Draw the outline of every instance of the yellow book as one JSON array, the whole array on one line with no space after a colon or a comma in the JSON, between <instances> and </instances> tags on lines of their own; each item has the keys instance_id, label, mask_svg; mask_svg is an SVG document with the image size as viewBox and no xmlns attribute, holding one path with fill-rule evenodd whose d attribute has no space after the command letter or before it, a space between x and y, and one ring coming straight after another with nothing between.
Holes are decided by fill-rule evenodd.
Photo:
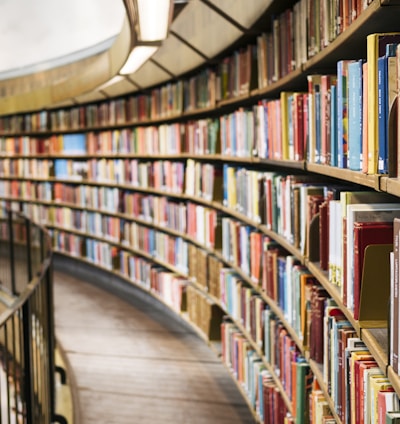
<instances>
[{"instance_id":1,"label":"yellow book","mask_svg":"<svg viewBox=\"0 0 400 424\"><path fill-rule=\"evenodd\" d=\"M228 189L228 202L227 206L233 209L237 209L237 200L236 179L236 170L233 166L228 168L228 173L227 177L228 177L227 183Z\"/></svg>"},{"instance_id":2,"label":"yellow book","mask_svg":"<svg viewBox=\"0 0 400 424\"><path fill-rule=\"evenodd\" d=\"M294 94L291 92L280 92L281 114L281 129L282 135L281 139L282 143L282 160L289 160L289 98Z\"/></svg>"},{"instance_id":3,"label":"yellow book","mask_svg":"<svg viewBox=\"0 0 400 424\"><path fill-rule=\"evenodd\" d=\"M367 95L367 101L368 107L367 112L368 120L367 124L368 140L368 155L367 159L368 163L367 172L369 174L377 174L378 170L378 91L378 58L384 56L386 45L390 43L400 43L400 32L389 32L387 33L381 33L369 34L367 37L367 61L368 65L367 70L367 82L368 86Z\"/></svg>"}]
</instances>

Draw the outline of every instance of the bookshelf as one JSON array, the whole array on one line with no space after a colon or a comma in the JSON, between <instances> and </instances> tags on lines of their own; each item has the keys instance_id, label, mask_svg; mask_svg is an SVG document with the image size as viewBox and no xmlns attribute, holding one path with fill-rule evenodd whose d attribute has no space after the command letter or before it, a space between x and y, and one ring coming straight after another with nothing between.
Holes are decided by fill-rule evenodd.
<instances>
[{"instance_id":1,"label":"bookshelf","mask_svg":"<svg viewBox=\"0 0 400 424\"><path fill-rule=\"evenodd\" d=\"M164 48L180 50L177 43L184 35L201 55L192 52L177 62L172 76L143 84L141 91L120 86L108 92L109 99L45 109L35 108L19 113L12 106L0 116L0 200L50 228L55 251L117 275L148 292L189 321L210 345L222 337L221 355L254 411L255 419L262 423L268 413L277 422L303 422L299 387L307 381L309 396L318 399L318 408L330 410L331 422L347 422L348 406L344 401L345 381L335 378L335 369L343 369L345 337L360 339L400 397L400 379L391 362L386 306L384 319L368 319L360 302L360 319L355 317L355 307L347 296L357 296L345 286L343 262L332 254L323 266L322 249L343 256L341 225L341 192L362 191L380 202L397 204L400 191L399 178L376 172L366 173L334 165L334 144L322 156L322 120L334 115L331 109L313 111L318 127L314 128L309 109L316 101L310 90L308 75L335 75L337 62L346 59L367 59L367 34L398 29L399 1L354 2L359 8L334 38L329 31L311 34L300 24L306 2L250 1L244 13L236 0L228 30L216 46L206 41L201 22L211 21L210 37L219 29L232 2L193 1L172 27L172 37ZM272 69L254 66L265 54L259 45L262 33L278 54L268 56ZM284 28L302 36L290 45L278 45ZM173 56L164 50L154 60L169 70ZM320 227L329 207L332 227ZM328 2L320 2L322 11L331 12ZM197 11L202 14L196 25L190 25ZM156 63L147 63L133 80ZM370 280L365 273L360 293ZM384 259L389 257L387 250L378 250ZM294 92L301 105L295 107ZM251 77L256 68L259 78ZM241 361L233 354L240 351Z\"/></svg>"}]
</instances>

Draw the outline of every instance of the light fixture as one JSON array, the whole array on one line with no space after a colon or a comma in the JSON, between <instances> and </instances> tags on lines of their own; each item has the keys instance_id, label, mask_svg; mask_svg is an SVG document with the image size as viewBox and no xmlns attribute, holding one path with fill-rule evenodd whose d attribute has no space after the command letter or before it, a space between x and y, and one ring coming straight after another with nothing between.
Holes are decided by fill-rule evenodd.
<instances>
[{"instance_id":1,"label":"light fixture","mask_svg":"<svg viewBox=\"0 0 400 424\"><path fill-rule=\"evenodd\" d=\"M119 72L122 75L132 74L142 66L157 50L161 45L162 41L167 37L170 23L172 19L173 7L173 0L124 0L127 13L130 22L132 38L131 45L131 51L125 63Z\"/></svg>"},{"instance_id":2,"label":"light fixture","mask_svg":"<svg viewBox=\"0 0 400 424\"><path fill-rule=\"evenodd\" d=\"M138 69L155 53L159 46L142 45L138 45L133 49L129 55L127 60L124 65L120 70L120 74L125 75L134 73Z\"/></svg>"},{"instance_id":3,"label":"light fixture","mask_svg":"<svg viewBox=\"0 0 400 424\"><path fill-rule=\"evenodd\" d=\"M173 9L173 0L124 0L129 20L130 20L132 31L135 35L136 43L140 44L141 43L154 42L164 40L167 36L170 23L172 19Z\"/></svg>"},{"instance_id":4,"label":"light fixture","mask_svg":"<svg viewBox=\"0 0 400 424\"><path fill-rule=\"evenodd\" d=\"M138 41L153 41L162 40L167 37L169 25L171 20L173 6L170 0L137 0L138 20L138 25L137 29Z\"/></svg>"},{"instance_id":5,"label":"light fixture","mask_svg":"<svg viewBox=\"0 0 400 424\"><path fill-rule=\"evenodd\" d=\"M119 82L125 78L121 75L117 75L115 76L98 87L97 90L101 90L106 88Z\"/></svg>"}]
</instances>

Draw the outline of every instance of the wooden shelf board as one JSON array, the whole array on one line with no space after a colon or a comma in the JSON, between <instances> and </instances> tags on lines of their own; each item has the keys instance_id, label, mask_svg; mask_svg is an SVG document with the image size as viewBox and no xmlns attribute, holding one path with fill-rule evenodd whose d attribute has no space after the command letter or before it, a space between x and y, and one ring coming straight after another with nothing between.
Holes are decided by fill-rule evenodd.
<instances>
[{"instance_id":1,"label":"wooden shelf board","mask_svg":"<svg viewBox=\"0 0 400 424\"><path fill-rule=\"evenodd\" d=\"M400 196L400 178L385 178L384 181L384 183L386 187L386 191L390 194L392 194L396 196Z\"/></svg>"},{"instance_id":2,"label":"wooden shelf board","mask_svg":"<svg viewBox=\"0 0 400 424\"><path fill-rule=\"evenodd\" d=\"M343 312L347 319L356 331L359 336L360 334L360 327L359 322L354 319L353 315L344 305L338 288L329 282L327 272L322 270L317 263L306 261L306 266L310 271L318 280L323 287L327 290L329 294L334 300L338 306Z\"/></svg>"},{"instance_id":3,"label":"wooden shelf board","mask_svg":"<svg viewBox=\"0 0 400 424\"><path fill-rule=\"evenodd\" d=\"M278 98L281 91L307 91L307 80L305 75L302 69L296 69L277 81L272 83L265 87L257 89L251 91L251 97L255 99L270 96Z\"/></svg>"},{"instance_id":4,"label":"wooden shelf board","mask_svg":"<svg viewBox=\"0 0 400 424\"><path fill-rule=\"evenodd\" d=\"M258 163L265 165L269 165L274 167L287 168L294 169L305 170L306 166L306 162L304 161L281 160L276 160L260 158L255 158L254 157L253 162Z\"/></svg>"},{"instance_id":5,"label":"wooden shelf board","mask_svg":"<svg viewBox=\"0 0 400 424\"><path fill-rule=\"evenodd\" d=\"M380 175L367 175L362 173L358 171L354 171L347 169L338 168L320 164L306 163L306 170L312 172L317 173L323 175L358 184L378 190L380 189Z\"/></svg>"},{"instance_id":6,"label":"wooden shelf board","mask_svg":"<svg viewBox=\"0 0 400 424\"><path fill-rule=\"evenodd\" d=\"M362 328L361 331L361 338L368 348L372 355L373 355L382 371L386 373L388 362L388 347L387 328L382 328L366 329Z\"/></svg>"},{"instance_id":7,"label":"wooden shelf board","mask_svg":"<svg viewBox=\"0 0 400 424\"><path fill-rule=\"evenodd\" d=\"M291 254L297 258L300 262L304 264L304 258L301 253L299 249L296 248L283 237L276 233L272 231L267 229L268 228L264 225L260 225L259 227L260 231L274 239L276 241L285 249Z\"/></svg>"}]
</instances>

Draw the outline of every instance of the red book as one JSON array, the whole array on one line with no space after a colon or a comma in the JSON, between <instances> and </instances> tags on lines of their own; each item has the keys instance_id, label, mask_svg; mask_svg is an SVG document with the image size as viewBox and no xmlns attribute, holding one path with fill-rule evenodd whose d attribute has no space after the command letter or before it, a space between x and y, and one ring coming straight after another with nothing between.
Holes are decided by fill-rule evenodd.
<instances>
[{"instance_id":1,"label":"red book","mask_svg":"<svg viewBox=\"0 0 400 424\"><path fill-rule=\"evenodd\" d=\"M365 248L369 245L386 244L393 244L393 222L386 223L380 222L355 222L354 225L354 292L354 317L357 321L359 318L359 307L361 291L362 277L362 273L364 261Z\"/></svg>"},{"instance_id":2,"label":"red book","mask_svg":"<svg viewBox=\"0 0 400 424\"><path fill-rule=\"evenodd\" d=\"M396 408L395 405L394 398L396 395L394 388L390 388L378 391L378 424L386 424L386 412L392 411Z\"/></svg>"},{"instance_id":3,"label":"red book","mask_svg":"<svg viewBox=\"0 0 400 424\"><path fill-rule=\"evenodd\" d=\"M308 96L308 93L304 93L303 96L303 123L304 121L303 129L304 133L303 138L304 145L303 143L303 159L305 159L305 155L307 150L307 146L306 146L309 135L309 126L307 125L309 118Z\"/></svg>"},{"instance_id":4,"label":"red book","mask_svg":"<svg viewBox=\"0 0 400 424\"><path fill-rule=\"evenodd\" d=\"M323 324L325 311L326 299L328 295L325 289L318 285L314 285L311 289L311 325L309 345L310 347L310 357L318 363L322 364L324 359L323 340L324 335L323 332Z\"/></svg>"}]
</instances>

